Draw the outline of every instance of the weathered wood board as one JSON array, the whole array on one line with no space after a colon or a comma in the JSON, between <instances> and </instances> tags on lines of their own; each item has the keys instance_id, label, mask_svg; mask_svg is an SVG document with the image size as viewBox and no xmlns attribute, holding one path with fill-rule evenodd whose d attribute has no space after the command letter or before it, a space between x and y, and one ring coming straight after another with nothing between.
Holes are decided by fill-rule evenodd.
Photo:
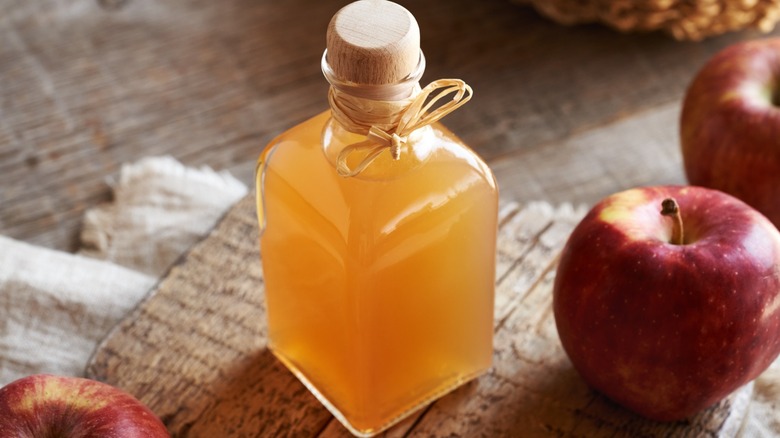
<instances>
[{"instance_id":1,"label":"weathered wood board","mask_svg":"<svg viewBox=\"0 0 780 438\"><path fill-rule=\"evenodd\" d=\"M262 146L280 132L327 108L327 84L319 70L328 20L348 0L66 0L4 0L0 2L0 234L57 249L76 251L83 212L111 197L108 181L118 173L119 165L151 155L171 155L188 165L228 169L249 184ZM401 0L420 22L422 46L429 63L423 83L442 77L459 77L473 86L475 97L467 106L447 117L444 122L488 161L501 159L507 178L501 185L517 199L560 199L593 202L606 192L638 182L660 180L677 169L677 162L655 157L651 167L629 157L659 155L654 145L640 144L655 128L668 140L660 153L677 148L676 122L641 116L645 112L678 105L689 80L709 56L730 43L760 36L755 32L741 32L696 43L682 43L660 34L620 34L601 26L560 26L509 0ZM605 169L589 152L591 137L575 141L594 128L611 141L598 149L613 164ZM651 124L627 134L609 134L610 125L628 119ZM554 160L541 160L556 154L570 154Z\"/></svg>"},{"instance_id":2,"label":"weathered wood board","mask_svg":"<svg viewBox=\"0 0 780 438\"><path fill-rule=\"evenodd\" d=\"M146 300L107 336L88 364L87 375L123 388L138 397L162 418L174 437L349 437L348 433L267 349L263 284L253 198L249 196L236 205L205 240L196 245L168 274ZM585 211L564 203L556 208L546 203L502 203L498 251L494 365L488 373L450 393L383 434L388 437L413 436L439 437L460 436L515 437L579 436L586 437L699 436L734 436L744 416L750 396L749 386L689 421L655 424L626 411L589 389L574 371L559 343L551 310L551 290L557 257L568 235Z\"/></svg>"}]
</instances>

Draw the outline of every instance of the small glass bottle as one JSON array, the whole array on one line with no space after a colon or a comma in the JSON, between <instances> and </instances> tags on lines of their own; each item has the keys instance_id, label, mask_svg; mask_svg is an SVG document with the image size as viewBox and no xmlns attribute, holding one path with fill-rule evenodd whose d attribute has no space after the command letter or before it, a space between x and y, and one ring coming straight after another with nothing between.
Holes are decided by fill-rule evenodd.
<instances>
[{"instance_id":1,"label":"small glass bottle","mask_svg":"<svg viewBox=\"0 0 780 438\"><path fill-rule=\"evenodd\" d=\"M491 366L498 192L495 179L483 160L435 120L470 97L470 89L460 82L444 81L444 93L457 93L444 111L420 108L435 97L427 92L439 88L440 82L421 91L418 82L425 65L419 46L419 30L413 16L399 5L383 0L362 0L346 6L335 15L328 29L328 46L321 66L331 85L331 109L279 135L263 151L257 165L257 204L271 350L355 436L370 436L384 430L421 407L487 370Z\"/></svg>"}]
</instances>

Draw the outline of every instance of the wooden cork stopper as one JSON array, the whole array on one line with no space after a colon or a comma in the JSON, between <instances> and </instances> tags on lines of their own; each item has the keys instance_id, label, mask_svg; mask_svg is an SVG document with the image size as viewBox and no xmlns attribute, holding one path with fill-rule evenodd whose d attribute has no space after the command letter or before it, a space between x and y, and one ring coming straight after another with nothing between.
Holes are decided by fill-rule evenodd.
<instances>
[{"instance_id":1,"label":"wooden cork stopper","mask_svg":"<svg viewBox=\"0 0 780 438\"><path fill-rule=\"evenodd\" d=\"M398 4L384 0L360 0L345 6L335 14L329 25L327 33L327 61L338 79L355 83L377 85L395 83L405 78L415 71L420 58L420 33L418 24L410 12Z\"/></svg>"}]
</instances>

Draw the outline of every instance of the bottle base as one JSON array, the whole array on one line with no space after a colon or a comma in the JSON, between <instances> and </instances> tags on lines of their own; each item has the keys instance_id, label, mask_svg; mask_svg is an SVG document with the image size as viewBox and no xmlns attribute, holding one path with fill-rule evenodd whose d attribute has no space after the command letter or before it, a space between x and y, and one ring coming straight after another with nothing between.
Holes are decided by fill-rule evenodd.
<instances>
[{"instance_id":1,"label":"bottle base","mask_svg":"<svg viewBox=\"0 0 780 438\"><path fill-rule=\"evenodd\" d=\"M485 373L488 369L481 369L471 373L463 375L451 380L447 384L426 396L420 401L387 422L377 427L367 428L359 428L352 424L342 412L322 393L318 389L294 363L274 348L269 346L269 349L279 361L283 363L315 397L352 435L362 438L370 438L392 427L433 402L466 383Z\"/></svg>"}]
</instances>

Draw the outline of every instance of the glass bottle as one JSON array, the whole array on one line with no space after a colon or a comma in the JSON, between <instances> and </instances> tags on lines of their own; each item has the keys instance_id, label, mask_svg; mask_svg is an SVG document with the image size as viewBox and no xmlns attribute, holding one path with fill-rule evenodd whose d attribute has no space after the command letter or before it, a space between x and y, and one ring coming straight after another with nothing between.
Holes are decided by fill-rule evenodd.
<instances>
[{"instance_id":1,"label":"glass bottle","mask_svg":"<svg viewBox=\"0 0 780 438\"><path fill-rule=\"evenodd\" d=\"M272 140L259 157L257 177L257 204L268 319L269 348L355 436L369 436L382 431L433 400L487 370L491 366L498 194L495 179L483 161L438 121L415 129L392 147L375 147L363 131L342 122L331 92L331 109L300 124ZM418 82L424 66L415 19L401 6L387 1L365 0L350 4L338 12L331 23L322 69L332 85L348 92L402 96L401 108L420 92ZM364 36L373 32L380 34L366 46L395 63L407 66L385 78L361 78L349 69L365 69L366 62L355 62L354 33ZM333 60L342 55L346 69L334 68ZM395 51L399 39L411 39L412 43ZM353 145L367 143L368 153L359 148L344 154ZM386 32L387 25L399 29L404 32ZM383 66L376 71L387 72L393 69Z\"/></svg>"}]
</instances>

